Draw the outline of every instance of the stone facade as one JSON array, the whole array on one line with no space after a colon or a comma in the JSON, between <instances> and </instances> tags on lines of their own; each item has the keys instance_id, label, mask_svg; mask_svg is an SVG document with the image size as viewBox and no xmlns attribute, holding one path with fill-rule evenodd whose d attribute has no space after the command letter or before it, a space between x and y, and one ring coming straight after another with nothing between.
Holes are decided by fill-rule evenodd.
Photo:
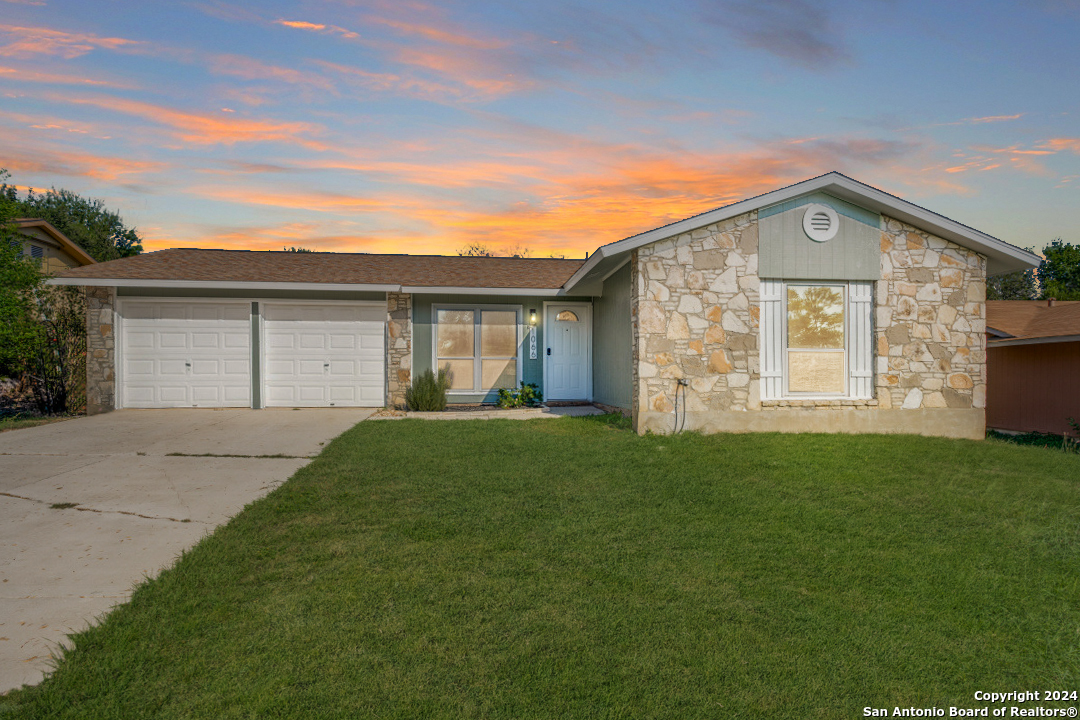
<instances>
[{"instance_id":1,"label":"stone facade","mask_svg":"<svg viewBox=\"0 0 1080 720\"><path fill-rule=\"evenodd\" d=\"M893 219L883 218L881 238L881 279L876 285L875 330L877 364L876 394L882 408L985 408L986 394L985 304L986 257Z\"/></svg>"},{"instance_id":2,"label":"stone facade","mask_svg":"<svg viewBox=\"0 0 1080 720\"><path fill-rule=\"evenodd\" d=\"M632 302L637 311L634 342L637 354L635 412L639 430L663 431L671 427L676 400L691 414L760 409L758 354L759 286L757 271L758 246L756 213L750 213L638 248ZM688 381L675 398L679 379Z\"/></svg>"},{"instance_id":3,"label":"stone facade","mask_svg":"<svg viewBox=\"0 0 1080 720\"><path fill-rule=\"evenodd\" d=\"M875 358L874 397L870 399L761 400L759 340L760 315L757 212L753 212L640 247L632 258L632 307L634 314L634 415L637 432L671 432L675 427L675 409L686 415L679 428L720 431L909 432L966 437L982 437L985 400L985 256L886 217L880 218L881 274L875 285L874 322Z\"/></svg>"},{"instance_id":4,"label":"stone facade","mask_svg":"<svg viewBox=\"0 0 1080 720\"><path fill-rule=\"evenodd\" d=\"M112 411L115 407L115 357L114 312L116 304L116 293L114 287L86 287L87 310L86 315L87 347L86 366L86 381L87 415L93 415Z\"/></svg>"},{"instance_id":5,"label":"stone facade","mask_svg":"<svg viewBox=\"0 0 1080 720\"><path fill-rule=\"evenodd\" d=\"M397 293L389 292L387 296L388 319L387 324L387 407L405 408L405 391L411 385L412 353L412 295L407 293Z\"/></svg>"}]
</instances>

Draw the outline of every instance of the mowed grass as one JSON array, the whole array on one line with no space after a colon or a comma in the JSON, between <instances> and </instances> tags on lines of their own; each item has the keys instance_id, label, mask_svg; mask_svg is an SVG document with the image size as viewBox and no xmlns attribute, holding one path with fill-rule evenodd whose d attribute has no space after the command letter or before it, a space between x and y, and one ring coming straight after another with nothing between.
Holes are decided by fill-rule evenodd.
<instances>
[{"instance_id":1,"label":"mowed grass","mask_svg":"<svg viewBox=\"0 0 1080 720\"><path fill-rule=\"evenodd\" d=\"M569 419L532 421L364 422L342 436L292 479L205 540L96 627L79 635L49 680L0 700L0 717L37 718L818 718L861 718L863 706L972 707L974 691L1080 689L1080 464L1078 456L1005 444L897 436L749 435L639 437L607 420Z\"/></svg>"}]
</instances>

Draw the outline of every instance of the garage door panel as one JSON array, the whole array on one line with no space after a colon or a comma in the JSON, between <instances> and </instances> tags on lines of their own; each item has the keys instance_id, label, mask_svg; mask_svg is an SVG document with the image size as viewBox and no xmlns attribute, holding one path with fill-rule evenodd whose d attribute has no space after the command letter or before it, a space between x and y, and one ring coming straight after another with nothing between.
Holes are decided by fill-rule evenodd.
<instances>
[{"instance_id":1,"label":"garage door panel","mask_svg":"<svg viewBox=\"0 0 1080 720\"><path fill-rule=\"evenodd\" d=\"M327 339L323 334L303 333L299 335L299 341L298 345L301 350L320 350L325 348L327 343Z\"/></svg>"},{"instance_id":2,"label":"garage door panel","mask_svg":"<svg viewBox=\"0 0 1080 720\"><path fill-rule=\"evenodd\" d=\"M268 341L265 361L267 405L350 406L360 405L379 406L383 401L383 346L385 306L345 304L310 305L266 303L263 307L264 334ZM365 363L372 372L364 372Z\"/></svg>"},{"instance_id":3,"label":"garage door panel","mask_svg":"<svg viewBox=\"0 0 1080 720\"><path fill-rule=\"evenodd\" d=\"M320 385L316 386L306 385L299 386L299 392L298 396L300 401L305 402L322 402L327 401L327 387Z\"/></svg>"},{"instance_id":4,"label":"garage door panel","mask_svg":"<svg viewBox=\"0 0 1080 720\"><path fill-rule=\"evenodd\" d=\"M169 404L173 403L180 404L190 404L188 397L188 388L181 386L159 386L156 399L152 388L150 394L151 402L155 401L164 404Z\"/></svg>"},{"instance_id":5,"label":"garage door panel","mask_svg":"<svg viewBox=\"0 0 1080 720\"><path fill-rule=\"evenodd\" d=\"M183 349L188 347L188 334L181 332L173 332L159 331L157 335L157 347L161 349Z\"/></svg>"},{"instance_id":6,"label":"garage door panel","mask_svg":"<svg viewBox=\"0 0 1080 720\"><path fill-rule=\"evenodd\" d=\"M179 377L186 376L188 372L187 362L183 360L157 360L151 362L152 369L150 372L151 377L154 375L165 377Z\"/></svg>"},{"instance_id":7,"label":"garage door panel","mask_svg":"<svg viewBox=\"0 0 1080 720\"><path fill-rule=\"evenodd\" d=\"M195 332L191 334L190 339L192 349L217 349L223 340L218 333Z\"/></svg>"},{"instance_id":8,"label":"garage door panel","mask_svg":"<svg viewBox=\"0 0 1080 720\"><path fill-rule=\"evenodd\" d=\"M329 336L329 348L337 350L353 350L357 348L358 342L358 337L354 334L344 335L346 334L333 334Z\"/></svg>"},{"instance_id":9,"label":"garage door panel","mask_svg":"<svg viewBox=\"0 0 1080 720\"><path fill-rule=\"evenodd\" d=\"M154 334L151 332L132 332L127 335L126 346L133 349L150 349L154 347Z\"/></svg>"},{"instance_id":10,"label":"garage door panel","mask_svg":"<svg viewBox=\"0 0 1080 720\"><path fill-rule=\"evenodd\" d=\"M250 303L238 301L206 302L172 301L124 301L120 305L122 320L121 352L123 357L120 393L122 407L249 407L251 403Z\"/></svg>"},{"instance_id":11,"label":"garage door panel","mask_svg":"<svg viewBox=\"0 0 1080 720\"><path fill-rule=\"evenodd\" d=\"M296 337L289 335L285 335L275 332L266 332L266 345L268 351L275 350L292 350L296 348Z\"/></svg>"}]
</instances>

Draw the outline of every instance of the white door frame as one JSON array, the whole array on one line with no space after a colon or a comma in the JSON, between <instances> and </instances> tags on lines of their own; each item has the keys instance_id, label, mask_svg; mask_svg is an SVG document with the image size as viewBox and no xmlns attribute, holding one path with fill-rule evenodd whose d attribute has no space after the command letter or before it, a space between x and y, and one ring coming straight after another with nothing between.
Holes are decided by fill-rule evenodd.
<instances>
[{"instance_id":1,"label":"white door frame","mask_svg":"<svg viewBox=\"0 0 1080 720\"><path fill-rule=\"evenodd\" d=\"M593 398L592 357L592 303L581 301L568 301L564 302L552 301L543 301L544 323L544 340L542 352L543 361L544 397L548 400L550 366L548 360L549 337L548 332L554 326L554 322L549 322L549 306L574 307L585 311L588 340L586 344L586 397L582 399L592 402Z\"/></svg>"}]
</instances>

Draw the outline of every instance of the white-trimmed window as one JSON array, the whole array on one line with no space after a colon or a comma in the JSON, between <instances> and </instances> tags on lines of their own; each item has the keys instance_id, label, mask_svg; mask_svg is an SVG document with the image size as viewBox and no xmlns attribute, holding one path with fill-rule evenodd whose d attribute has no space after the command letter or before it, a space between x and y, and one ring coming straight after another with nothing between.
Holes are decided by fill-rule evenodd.
<instances>
[{"instance_id":1,"label":"white-trimmed window","mask_svg":"<svg viewBox=\"0 0 1080 720\"><path fill-rule=\"evenodd\" d=\"M520 339L521 310L519 306L455 306L434 306L433 311L433 359L435 369L450 365L453 376L450 393L485 393L500 388L517 388L521 374Z\"/></svg>"},{"instance_id":2,"label":"white-trimmed window","mask_svg":"<svg viewBox=\"0 0 1080 720\"><path fill-rule=\"evenodd\" d=\"M872 397L872 361L873 347L872 316L872 283L867 281L831 282L808 280L770 280L761 281L761 358L762 398L766 400L791 399L868 399Z\"/></svg>"}]
</instances>

